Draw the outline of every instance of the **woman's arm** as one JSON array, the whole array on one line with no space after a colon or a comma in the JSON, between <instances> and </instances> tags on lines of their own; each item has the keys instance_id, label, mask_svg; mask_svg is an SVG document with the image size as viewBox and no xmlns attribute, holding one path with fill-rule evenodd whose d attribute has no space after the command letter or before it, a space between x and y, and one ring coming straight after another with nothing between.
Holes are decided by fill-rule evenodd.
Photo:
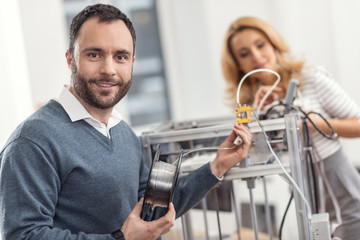
<instances>
[{"instance_id":1,"label":"woman's arm","mask_svg":"<svg viewBox=\"0 0 360 240\"><path fill-rule=\"evenodd\" d=\"M344 119L339 119L329 118L325 120L327 120L334 130L338 137L351 138L353 138L360 137L360 122L358 119L354 118ZM309 116L314 123L320 130L329 135L331 135L331 130L322 118L314 114L310 114ZM316 130L312 124L308 121L308 126L311 131L316 131Z\"/></svg>"},{"instance_id":2,"label":"woman's arm","mask_svg":"<svg viewBox=\"0 0 360 240\"><path fill-rule=\"evenodd\" d=\"M356 102L348 95L326 70L322 67L318 67L315 72L316 88L317 97L322 107L328 115L327 120L339 137L351 138L360 137L360 108ZM325 121L315 114L310 114L309 116L320 129L326 133L330 134L331 132ZM310 129L314 129L312 125L308 123Z\"/></svg>"}]
</instances>

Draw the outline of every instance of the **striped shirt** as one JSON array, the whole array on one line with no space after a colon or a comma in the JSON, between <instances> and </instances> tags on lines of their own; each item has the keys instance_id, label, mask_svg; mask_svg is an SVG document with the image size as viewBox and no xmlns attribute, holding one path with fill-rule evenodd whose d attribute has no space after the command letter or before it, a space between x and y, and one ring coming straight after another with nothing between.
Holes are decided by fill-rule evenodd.
<instances>
[{"instance_id":1,"label":"striped shirt","mask_svg":"<svg viewBox=\"0 0 360 240\"><path fill-rule=\"evenodd\" d=\"M312 111L317 112L326 118L344 119L351 118L355 118L360 119L360 108L345 92L333 78L325 68L321 66L316 67L305 68L302 73L302 85L300 89L301 97L299 97L300 105L304 111ZM331 140L326 138L316 131L312 131L311 135L313 144L317 150L321 159L328 157L340 149L341 147L339 140Z\"/></svg>"}]
</instances>

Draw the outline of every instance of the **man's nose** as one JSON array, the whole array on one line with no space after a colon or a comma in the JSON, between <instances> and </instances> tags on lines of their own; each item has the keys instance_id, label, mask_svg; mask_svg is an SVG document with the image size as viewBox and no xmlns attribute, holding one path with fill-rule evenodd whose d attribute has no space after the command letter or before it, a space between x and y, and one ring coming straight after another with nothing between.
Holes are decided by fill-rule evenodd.
<instances>
[{"instance_id":1,"label":"man's nose","mask_svg":"<svg viewBox=\"0 0 360 240\"><path fill-rule=\"evenodd\" d=\"M109 57L106 57L103 62L101 68L101 73L108 75L114 75L116 72L115 66L115 62L114 62L113 58Z\"/></svg>"}]
</instances>

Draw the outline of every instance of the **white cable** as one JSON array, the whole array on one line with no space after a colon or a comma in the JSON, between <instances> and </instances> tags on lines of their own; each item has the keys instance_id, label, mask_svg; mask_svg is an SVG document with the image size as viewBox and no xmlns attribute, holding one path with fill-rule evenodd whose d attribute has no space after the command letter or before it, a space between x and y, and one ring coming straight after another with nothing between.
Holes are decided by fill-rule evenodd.
<instances>
[{"instance_id":1,"label":"white cable","mask_svg":"<svg viewBox=\"0 0 360 240\"><path fill-rule=\"evenodd\" d=\"M259 112L259 108L261 110L260 106L261 108L263 104L267 98L273 90L278 84L279 83L281 78L279 74L276 72L272 70L268 69L256 69L249 72L242 77L238 85L237 94L237 104L240 105L240 90L243 83L246 78L252 74L259 72L268 72L272 73L277 76L277 80L276 81L266 94L264 96L260 103L258 108L257 112Z\"/></svg>"},{"instance_id":2,"label":"white cable","mask_svg":"<svg viewBox=\"0 0 360 240\"><path fill-rule=\"evenodd\" d=\"M277 76L277 80L276 81L272 86L266 93L261 100L259 104L257 109L257 113L259 113L261 110L264 103L268 97L275 88L279 83L281 78L280 79L280 75L276 72L270 70L270 72L271 72Z\"/></svg>"},{"instance_id":3,"label":"white cable","mask_svg":"<svg viewBox=\"0 0 360 240\"><path fill-rule=\"evenodd\" d=\"M191 153L199 151L212 150L229 150L233 149L237 147L235 144L234 146L230 147L203 147L194 149L187 152L182 155L183 157ZM176 164L179 159L178 157L174 162L173 164Z\"/></svg>"},{"instance_id":4,"label":"white cable","mask_svg":"<svg viewBox=\"0 0 360 240\"><path fill-rule=\"evenodd\" d=\"M324 184L328 191L329 196L333 204L335 211L336 219L338 223L338 224L342 224L341 208L340 207L339 203L332 187L327 177L323 168L323 161L318 161L317 159L321 159L316 147L313 143L312 145L312 149L314 153L315 161L312 163L315 165L316 169L320 175L324 182ZM304 101L304 99L299 89L298 89L297 93L301 106L305 106ZM310 139L312 139L312 137L310 134Z\"/></svg>"},{"instance_id":5,"label":"white cable","mask_svg":"<svg viewBox=\"0 0 360 240\"><path fill-rule=\"evenodd\" d=\"M336 219L338 224L341 225L342 223L341 209L337 198L333 188L330 183L325 172L324 167L324 161L319 161L316 159L321 159L318 152L314 144L312 147L316 156L315 162L314 164L316 168L316 169L320 174L320 175L324 182L325 186L328 191L329 196L333 204L335 211Z\"/></svg>"},{"instance_id":6,"label":"white cable","mask_svg":"<svg viewBox=\"0 0 360 240\"><path fill-rule=\"evenodd\" d=\"M279 159L276 154L273 150L267 138L266 141L268 145L271 152L275 158L285 174L289 179L296 190L300 195L301 197L304 201L308 211L308 220L311 220L312 216L311 209L309 204L306 198L303 193L299 187L296 183L295 181L286 170L285 168Z\"/></svg>"},{"instance_id":7,"label":"white cable","mask_svg":"<svg viewBox=\"0 0 360 240\"><path fill-rule=\"evenodd\" d=\"M312 216L311 209L309 204L304 194L296 183L295 181L286 170L285 168L279 159L271 146L270 141L269 143L268 137L259 120L255 111L253 110L256 119L259 125L262 132L265 136L266 142L271 152L280 166L283 171L288 178L291 182L294 187L304 201L308 211L308 220L311 220Z\"/></svg>"},{"instance_id":8,"label":"white cable","mask_svg":"<svg viewBox=\"0 0 360 240\"><path fill-rule=\"evenodd\" d=\"M271 152L275 158L285 174L291 182L304 201L308 210L308 218L310 221L312 217L311 210L310 206L306 198L301 190L298 186L295 181L290 175L285 168L281 162L272 148L268 139L268 137L266 133L263 128L258 119L257 120L258 124L259 122L260 127L266 138L267 145L268 145ZM184 154L183 153L183 157L193 152L207 150L229 150L234 148L237 146L232 146L234 147L227 147L223 148L215 147L208 147L198 148L190 151ZM175 159L177 160L173 163L175 164L179 159Z\"/></svg>"},{"instance_id":9,"label":"white cable","mask_svg":"<svg viewBox=\"0 0 360 240\"><path fill-rule=\"evenodd\" d=\"M261 124L258 118L256 113L260 111L265 101L271 93L279 83L281 79L280 75L276 72L272 70L268 69L256 69L254 70L249 72L242 77L238 85L237 94L237 104L240 105L240 90L243 83L246 78L252 74L259 72L263 72L264 71L272 73L277 76L277 79L273 85L267 92L261 100L256 111L253 109L256 119L264 135L265 135L267 144L271 152L280 166L283 171L290 181L303 200L307 208L308 212L308 220L311 220L312 217L311 208L304 194L294 180L287 171L277 156L275 152L274 152L268 139L268 137Z\"/></svg>"}]
</instances>

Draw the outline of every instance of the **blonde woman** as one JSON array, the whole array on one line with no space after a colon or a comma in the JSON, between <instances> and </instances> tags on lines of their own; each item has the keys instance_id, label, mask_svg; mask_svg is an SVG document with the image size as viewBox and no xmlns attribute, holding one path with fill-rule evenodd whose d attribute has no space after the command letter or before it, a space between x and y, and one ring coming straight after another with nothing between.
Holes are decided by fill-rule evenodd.
<instances>
[{"instance_id":1,"label":"blonde woman","mask_svg":"<svg viewBox=\"0 0 360 240\"><path fill-rule=\"evenodd\" d=\"M284 98L289 83L292 78L296 78L300 85L301 98L299 97L300 107L306 112L313 111L322 115L332 127L339 137L351 138L360 137L360 108L340 87L334 80L327 70L320 66L307 66L304 60L293 57L287 44L283 38L273 26L264 20L254 17L241 17L232 23L227 30L223 45L222 58L222 67L224 76L228 86L227 90L228 96L234 107L236 103L236 96L238 84L243 76L253 70L263 68L275 71L281 76L281 81L266 100L264 106ZM319 156L317 160L324 164L326 176L335 194L340 210L342 223L333 231L333 236L346 240L358 240L360 235L360 177L358 173L348 160L342 148L338 139L330 139L325 137L332 134L325 121L318 114L310 114L310 118L314 124L307 123L310 133L313 146ZM243 82L239 99L241 104L251 104L254 108L258 107L260 101L277 79L275 75L270 72L258 72L251 75ZM335 219L336 212L328 193L326 193L326 209L330 214L331 219ZM319 130L315 129L315 124Z\"/></svg>"}]
</instances>

